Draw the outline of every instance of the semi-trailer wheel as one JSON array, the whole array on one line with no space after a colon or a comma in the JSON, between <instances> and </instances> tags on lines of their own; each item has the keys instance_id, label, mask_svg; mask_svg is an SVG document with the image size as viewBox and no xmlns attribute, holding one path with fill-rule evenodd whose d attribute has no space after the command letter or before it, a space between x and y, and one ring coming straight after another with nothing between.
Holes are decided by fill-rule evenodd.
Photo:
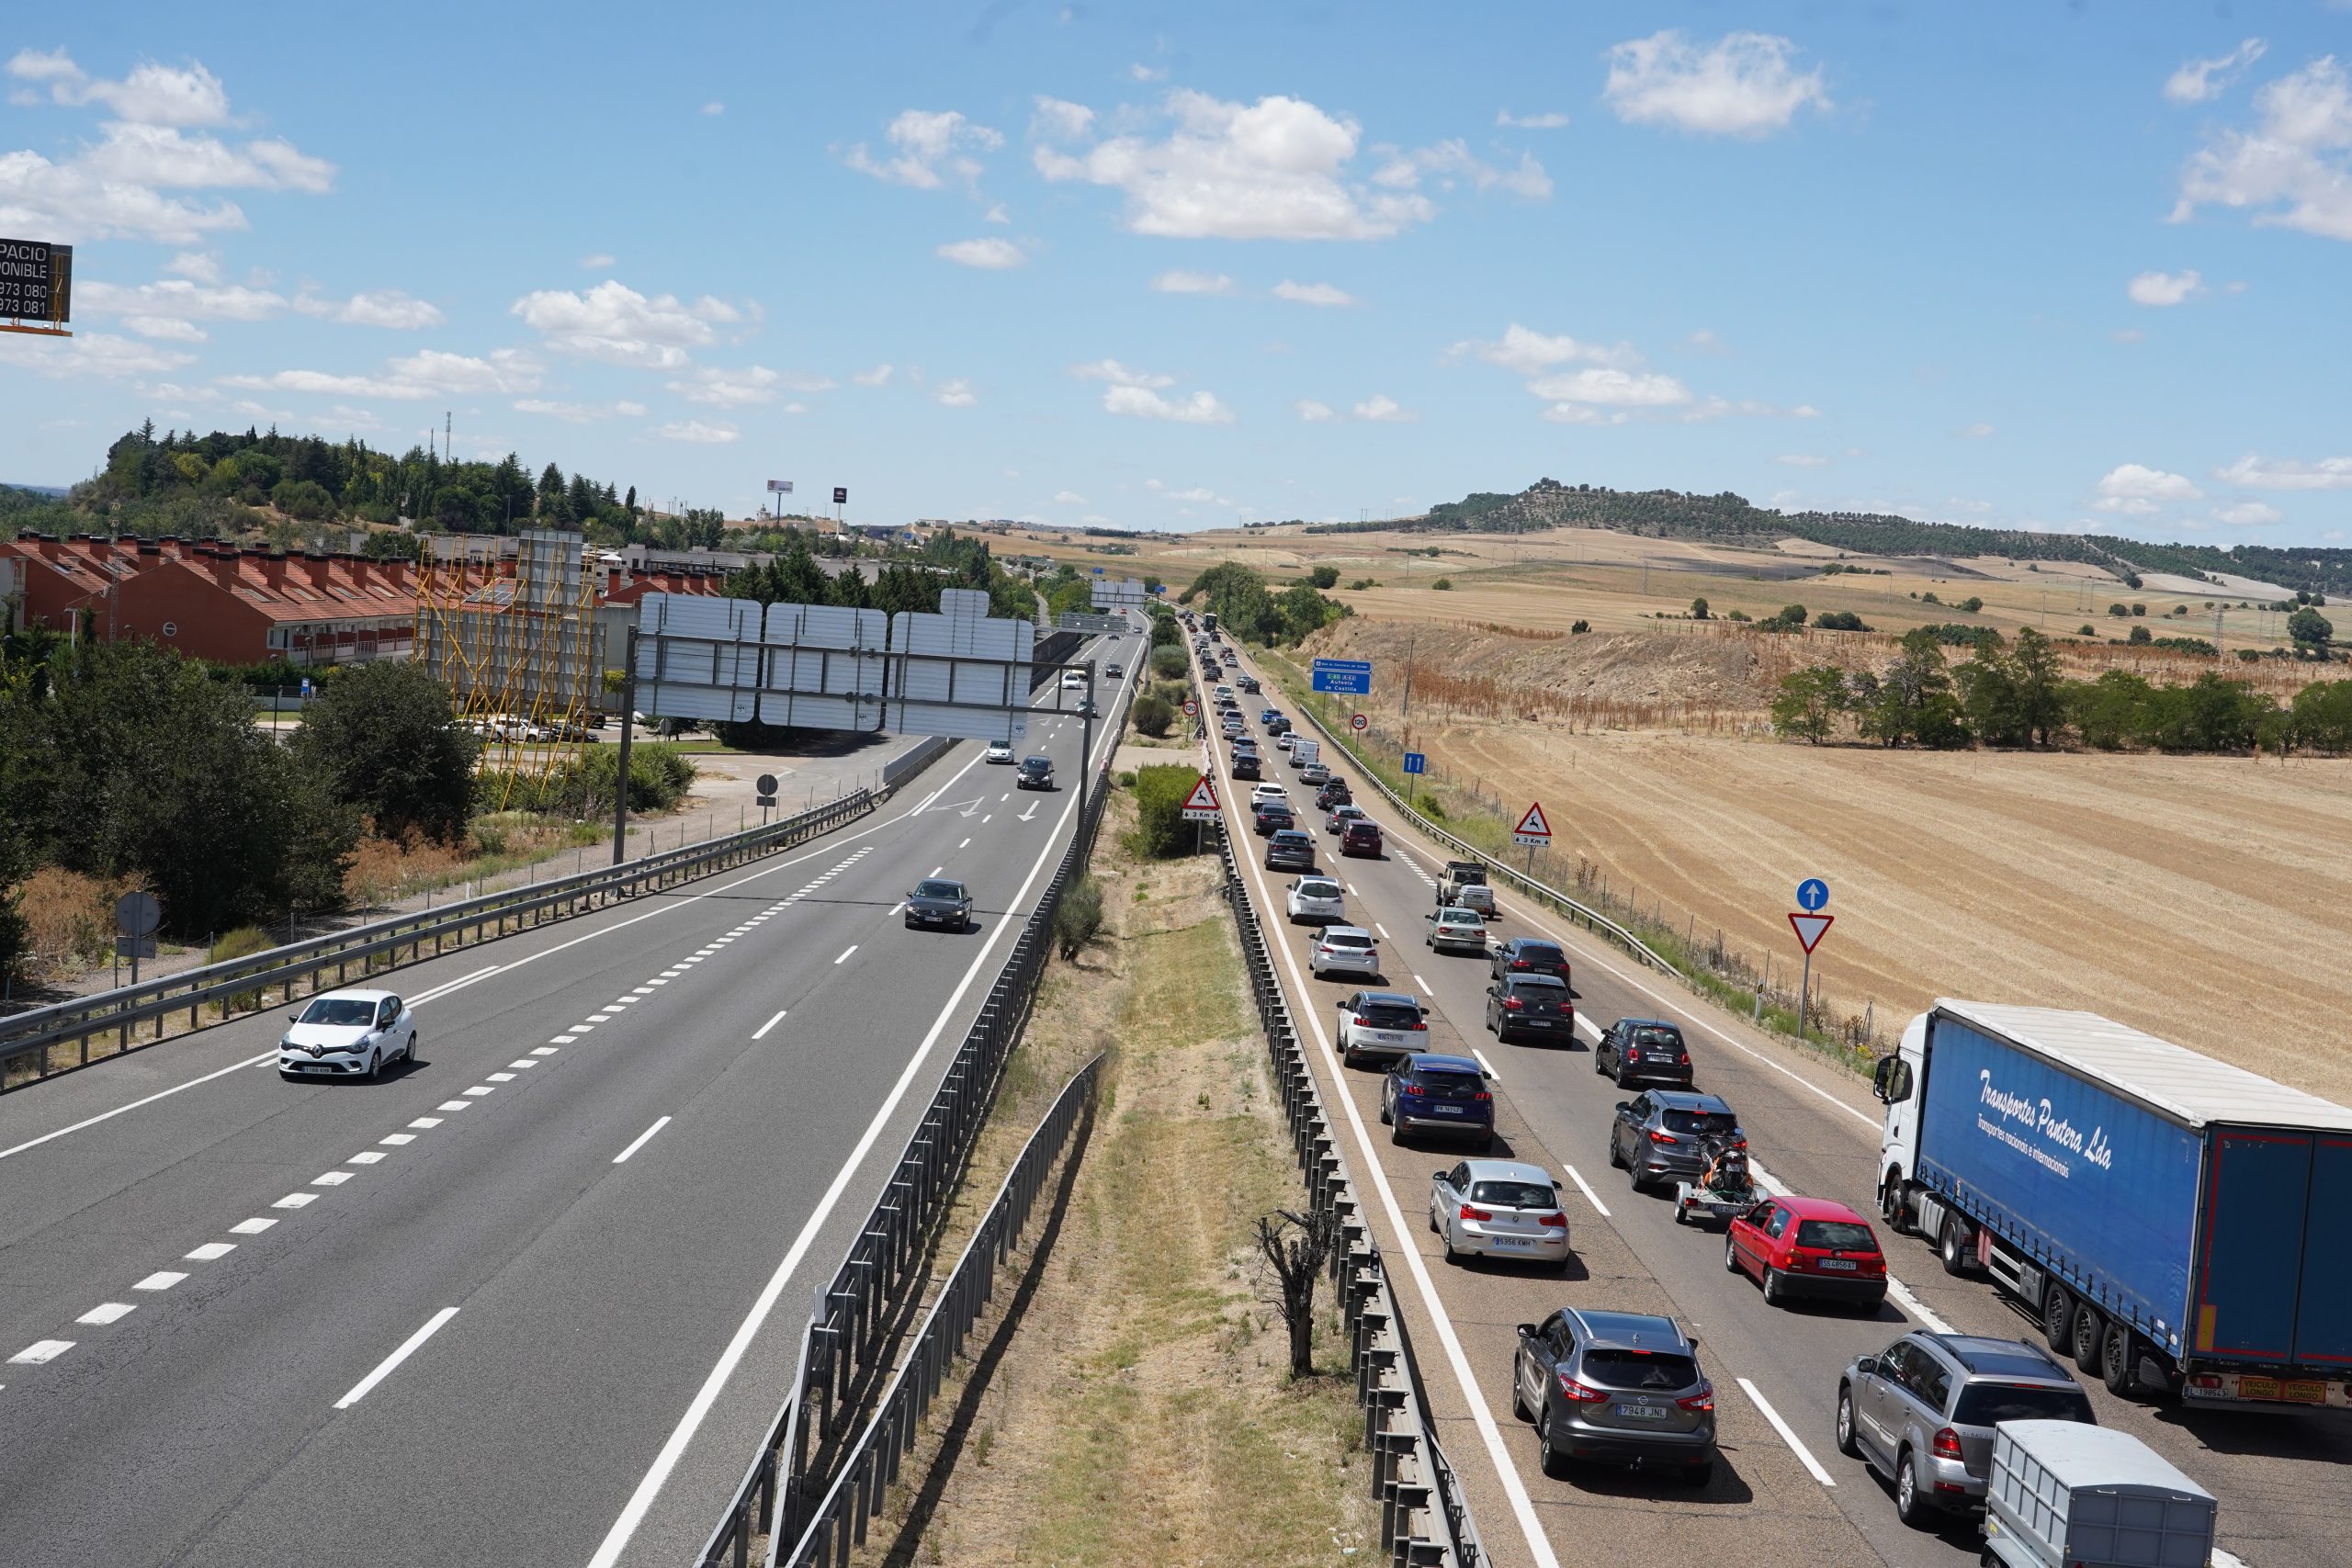
<instances>
[{"instance_id":1,"label":"semi-trailer wheel","mask_svg":"<svg viewBox=\"0 0 2352 1568\"><path fill-rule=\"evenodd\" d=\"M2102 1315L2087 1304L2078 1306L2074 1321L2071 1346L2072 1354L2077 1367L2086 1373L2098 1373L2101 1367L2101 1348L2108 1326Z\"/></svg>"},{"instance_id":2,"label":"semi-trailer wheel","mask_svg":"<svg viewBox=\"0 0 2352 1568\"><path fill-rule=\"evenodd\" d=\"M2053 1280L2046 1284L2041 1314L2045 1337L2052 1349L2064 1352L2071 1349L2074 1312L2074 1300L2064 1285Z\"/></svg>"}]
</instances>

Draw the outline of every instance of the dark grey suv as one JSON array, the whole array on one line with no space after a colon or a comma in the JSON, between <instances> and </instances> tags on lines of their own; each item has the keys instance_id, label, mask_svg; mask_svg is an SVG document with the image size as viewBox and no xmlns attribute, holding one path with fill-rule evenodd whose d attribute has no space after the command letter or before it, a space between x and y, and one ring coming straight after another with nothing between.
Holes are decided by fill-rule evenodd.
<instances>
[{"instance_id":1,"label":"dark grey suv","mask_svg":"<svg viewBox=\"0 0 2352 1568\"><path fill-rule=\"evenodd\" d=\"M1738 1147L1746 1147L1746 1136L1729 1105L1717 1096L1683 1090L1651 1089L1618 1104L1611 1133L1610 1163L1629 1172L1634 1189L1674 1179L1697 1179L1707 1163L1703 1145L1708 1138L1724 1137Z\"/></svg>"},{"instance_id":2,"label":"dark grey suv","mask_svg":"<svg viewBox=\"0 0 2352 1568\"><path fill-rule=\"evenodd\" d=\"M2034 1343L1921 1331L1905 1334L1880 1353L1859 1358L1841 1374L1837 1401L1836 1440L1840 1453L1861 1459L1894 1480L1897 1515L1907 1524L1926 1529L1942 1514L1983 1508L1996 1424L2016 1419L2050 1419L2096 1423L2090 1401L2070 1373L2046 1350Z\"/></svg>"},{"instance_id":3,"label":"dark grey suv","mask_svg":"<svg viewBox=\"0 0 2352 1568\"><path fill-rule=\"evenodd\" d=\"M1594 1460L1674 1468L1691 1485L1704 1485L1713 1475L1717 1446L1713 1389L1696 1361L1696 1343L1674 1320L1657 1315L1563 1308L1539 1325L1521 1324L1513 1371L1513 1412L1535 1423L1544 1473L1559 1476L1571 1461Z\"/></svg>"}]
</instances>

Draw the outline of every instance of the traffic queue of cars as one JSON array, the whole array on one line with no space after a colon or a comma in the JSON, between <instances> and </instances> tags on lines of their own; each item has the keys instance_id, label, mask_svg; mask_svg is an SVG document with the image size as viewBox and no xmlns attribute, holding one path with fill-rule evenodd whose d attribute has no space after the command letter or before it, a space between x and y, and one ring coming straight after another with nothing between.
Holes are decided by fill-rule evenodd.
<instances>
[{"instance_id":1,"label":"traffic queue of cars","mask_svg":"<svg viewBox=\"0 0 2352 1568\"><path fill-rule=\"evenodd\" d=\"M1248 805L1272 868L1297 871L1282 893L1289 923L1312 928L1306 967L1315 977L1356 987L1337 998L1333 1040L1345 1067L1380 1071L1379 1116L1394 1141L1465 1143L1475 1154L1430 1175L1427 1220L1449 1264L1482 1258L1562 1268L1574 1260L1559 1179L1499 1145L1490 1075L1479 1059L1432 1049L1430 1006L1409 992L1385 988L1377 935L1350 915L1345 884L1319 871L1283 785L1261 782ZM1614 1106L1607 1154L1637 1192L1672 1188L1678 1224L1720 1219L1726 1270L1755 1280L1764 1303L1778 1309L1805 1301L1875 1314L1889 1292L1886 1262L1871 1222L1842 1202L1764 1190L1747 1172L1747 1134L1727 1101L1702 1089L1684 1032L1669 1020L1625 1016L1600 1032L1590 1065L1630 1096ZM1898 1517L1920 1528L1984 1507L1996 1423L2018 1419L2093 1421L2089 1401L2064 1365L2032 1343L1916 1330L1848 1365L1838 1382L1836 1447L1889 1477ZM1674 1317L1569 1306L1519 1327L1511 1373L1513 1410L1534 1427L1540 1468L1556 1477L1579 1461L1635 1465L1705 1485L1716 1466L1715 1397L1694 1337ZM1577 1045L1570 958L1557 942L1534 935L1489 940L1498 910L1481 862L1447 863L1423 934L1427 950L1487 964L1485 1026L1502 1043ZM1316 796L1328 836L1378 830L1335 776ZM1231 685L1216 693L1233 754L1260 766ZM1287 722L1270 706L1258 721L1278 743Z\"/></svg>"}]
</instances>

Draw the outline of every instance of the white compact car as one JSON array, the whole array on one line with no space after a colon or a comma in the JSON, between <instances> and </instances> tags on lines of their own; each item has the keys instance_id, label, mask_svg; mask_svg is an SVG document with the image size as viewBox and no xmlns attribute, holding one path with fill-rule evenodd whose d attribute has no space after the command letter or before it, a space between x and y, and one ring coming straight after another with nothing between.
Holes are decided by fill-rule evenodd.
<instances>
[{"instance_id":1,"label":"white compact car","mask_svg":"<svg viewBox=\"0 0 2352 1568\"><path fill-rule=\"evenodd\" d=\"M1010 765L1014 763L1016 760L1014 750L1008 740L990 740L984 750L984 760L987 763Z\"/></svg>"},{"instance_id":2,"label":"white compact car","mask_svg":"<svg viewBox=\"0 0 2352 1568\"><path fill-rule=\"evenodd\" d=\"M1253 787L1250 796L1250 804L1253 809L1258 805L1267 801L1280 801L1287 804L1288 796L1285 787L1278 783L1269 781L1259 784Z\"/></svg>"},{"instance_id":3,"label":"white compact car","mask_svg":"<svg viewBox=\"0 0 2352 1568\"><path fill-rule=\"evenodd\" d=\"M315 996L295 1015L280 1043L279 1072L287 1077L341 1076L377 1078L387 1062L413 1059L418 1034L413 1013L396 994L376 989L341 989Z\"/></svg>"},{"instance_id":4,"label":"white compact car","mask_svg":"<svg viewBox=\"0 0 2352 1568\"><path fill-rule=\"evenodd\" d=\"M1367 1058L1394 1060L1425 1050L1430 1040L1425 1010L1414 996L1393 992L1360 991L1340 1001L1335 1038L1344 1063L1351 1067Z\"/></svg>"},{"instance_id":5,"label":"white compact car","mask_svg":"<svg viewBox=\"0 0 2352 1568\"><path fill-rule=\"evenodd\" d=\"M1379 951L1373 933L1366 929L1337 924L1322 929L1308 952L1308 966L1313 976L1320 979L1334 975L1349 975L1376 981L1381 977Z\"/></svg>"},{"instance_id":6,"label":"white compact car","mask_svg":"<svg viewBox=\"0 0 2352 1568\"><path fill-rule=\"evenodd\" d=\"M1342 922L1345 919L1343 890L1340 883L1324 877L1301 877L1291 883L1286 893L1286 911L1288 919L1294 924Z\"/></svg>"},{"instance_id":7,"label":"white compact car","mask_svg":"<svg viewBox=\"0 0 2352 1568\"><path fill-rule=\"evenodd\" d=\"M1518 1161L1471 1157L1432 1176L1430 1198L1430 1226L1443 1238L1446 1260L1458 1263L1467 1254L1564 1265L1569 1258L1568 1222L1559 1200L1559 1183L1543 1167Z\"/></svg>"}]
</instances>

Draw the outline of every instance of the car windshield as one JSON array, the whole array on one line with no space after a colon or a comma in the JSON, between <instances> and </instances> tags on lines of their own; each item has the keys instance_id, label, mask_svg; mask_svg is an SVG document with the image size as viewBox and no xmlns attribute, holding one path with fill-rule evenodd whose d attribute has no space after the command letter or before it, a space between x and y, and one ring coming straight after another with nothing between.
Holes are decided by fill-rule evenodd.
<instances>
[{"instance_id":1,"label":"car windshield","mask_svg":"<svg viewBox=\"0 0 2352 1568\"><path fill-rule=\"evenodd\" d=\"M1329 899L1340 897L1341 890L1337 883L1306 881L1300 884L1298 890L1301 897L1313 898Z\"/></svg>"},{"instance_id":2,"label":"car windshield","mask_svg":"<svg viewBox=\"0 0 2352 1568\"><path fill-rule=\"evenodd\" d=\"M1450 909L1440 915L1438 922L1442 925L1474 929L1483 931L1485 922L1474 912Z\"/></svg>"},{"instance_id":3,"label":"car windshield","mask_svg":"<svg viewBox=\"0 0 2352 1568\"><path fill-rule=\"evenodd\" d=\"M2078 1388L1972 1382L1963 1386L1951 1418L1955 1425L1985 1427L2014 1420L2033 1419L2066 1420L2092 1425L2096 1419L2087 1397Z\"/></svg>"},{"instance_id":4,"label":"car windshield","mask_svg":"<svg viewBox=\"0 0 2352 1568\"><path fill-rule=\"evenodd\" d=\"M1736 1129L1736 1119L1727 1113L1668 1110L1663 1112L1664 1125L1668 1131L1684 1134L1730 1133Z\"/></svg>"},{"instance_id":5,"label":"car windshield","mask_svg":"<svg viewBox=\"0 0 2352 1568\"><path fill-rule=\"evenodd\" d=\"M1032 756L1023 760L1022 765L1024 770L1033 771L1046 771L1050 769L1051 764L1049 759L1040 756Z\"/></svg>"},{"instance_id":6,"label":"car windshield","mask_svg":"<svg viewBox=\"0 0 2352 1568\"><path fill-rule=\"evenodd\" d=\"M1324 945L1333 948L1348 948L1362 949L1373 946L1373 940L1369 934L1362 931L1343 931L1327 932Z\"/></svg>"},{"instance_id":7,"label":"car windshield","mask_svg":"<svg viewBox=\"0 0 2352 1568\"><path fill-rule=\"evenodd\" d=\"M1628 1390L1671 1390L1686 1387L1699 1381L1694 1359L1680 1354L1646 1352L1638 1350L1598 1348L1587 1351L1581 1361L1580 1378L1605 1387Z\"/></svg>"},{"instance_id":8,"label":"car windshield","mask_svg":"<svg viewBox=\"0 0 2352 1568\"><path fill-rule=\"evenodd\" d=\"M1361 1007L1356 1016L1369 1027L1384 1029L1409 1029L1419 1021L1417 1009L1393 1004L1375 1004Z\"/></svg>"},{"instance_id":9,"label":"car windshield","mask_svg":"<svg viewBox=\"0 0 2352 1568\"><path fill-rule=\"evenodd\" d=\"M1633 1043L1645 1045L1656 1045L1680 1049L1684 1043L1677 1029L1657 1027L1644 1027L1634 1030L1631 1034Z\"/></svg>"},{"instance_id":10,"label":"car windshield","mask_svg":"<svg viewBox=\"0 0 2352 1568\"><path fill-rule=\"evenodd\" d=\"M1555 1193L1548 1185L1509 1180L1490 1180L1475 1183L1470 1197L1476 1202L1512 1208L1550 1210L1557 1206Z\"/></svg>"},{"instance_id":11,"label":"car windshield","mask_svg":"<svg viewBox=\"0 0 2352 1568\"><path fill-rule=\"evenodd\" d=\"M962 898L963 891L961 885L952 881L926 879L919 883L915 889L915 896L920 898L954 900Z\"/></svg>"},{"instance_id":12,"label":"car windshield","mask_svg":"<svg viewBox=\"0 0 2352 1568\"><path fill-rule=\"evenodd\" d=\"M1799 1224L1794 1245L1812 1248L1873 1253L1879 1251L1873 1234L1867 1224L1850 1221L1808 1220Z\"/></svg>"},{"instance_id":13,"label":"car windshield","mask_svg":"<svg viewBox=\"0 0 2352 1568\"><path fill-rule=\"evenodd\" d=\"M297 1021L301 1023L347 1027L369 1025L375 1018L377 1004L371 1000L331 998L314 999Z\"/></svg>"},{"instance_id":14,"label":"car windshield","mask_svg":"<svg viewBox=\"0 0 2352 1568\"><path fill-rule=\"evenodd\" d=\"M1304 834L1290 830L1276 832L1272 837L1272 842L1276 845L1290 848L1301 847L1310 842Z\"/></svg>"},{"instance_id":15,"label":"car windshield","mask_svg":"<svg viewBox=\"0 0 2352 1568\"><path fill-rule=\"evenodd\" d=\"M1522 942L1518 949L1518 957L1527 962L1550 965L1564 963L1564 956L1557 947L1543 943Z\"/></svg>"}]
</instances>

